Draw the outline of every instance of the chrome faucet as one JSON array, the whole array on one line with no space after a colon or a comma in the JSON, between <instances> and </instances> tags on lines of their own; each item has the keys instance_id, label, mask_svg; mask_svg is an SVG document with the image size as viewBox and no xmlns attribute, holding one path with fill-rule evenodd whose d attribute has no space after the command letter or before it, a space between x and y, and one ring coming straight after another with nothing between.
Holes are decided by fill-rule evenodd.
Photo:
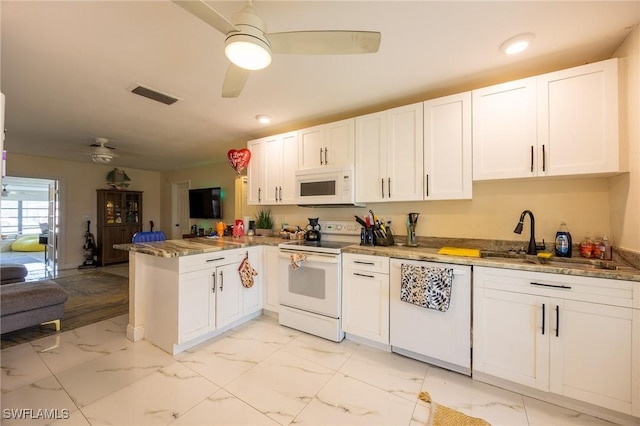
<instances>
[{"instance_id":1,"label":"chrome faucet","mask_svg":"<svg viewBox=\"0 0 640 426\"><path fill-rule=\"evenodd\" d=\"M530 216L531 229L530 230L530 239L527 254L533 255L537 255L537 246L535 240L535 221L533 213L529 210L524 210L521 215L518 223L515 229L514 228L514 233L521 234L523 229L523 223L526 213Z\"/></svg>"}]
</instances>

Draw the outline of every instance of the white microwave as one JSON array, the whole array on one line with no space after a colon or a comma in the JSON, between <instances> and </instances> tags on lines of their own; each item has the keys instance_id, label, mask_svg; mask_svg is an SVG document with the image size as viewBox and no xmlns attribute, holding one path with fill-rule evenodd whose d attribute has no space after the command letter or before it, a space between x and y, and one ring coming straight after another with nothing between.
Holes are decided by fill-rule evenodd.
<instances>
[{"instance_id":1,"label":"white microwave","mask_svg":"<svg viewBox=\"0 0 640 426\"><path fill-rule=\"evenodd\" d=\"M295 174L296 184L296 204L303 206L315 206L319 205L336 206L362 206L362 204L356 204L355 189L355 175L353 167L323 167L321 168L297 170Z\"/></svg>"}]
</instances>

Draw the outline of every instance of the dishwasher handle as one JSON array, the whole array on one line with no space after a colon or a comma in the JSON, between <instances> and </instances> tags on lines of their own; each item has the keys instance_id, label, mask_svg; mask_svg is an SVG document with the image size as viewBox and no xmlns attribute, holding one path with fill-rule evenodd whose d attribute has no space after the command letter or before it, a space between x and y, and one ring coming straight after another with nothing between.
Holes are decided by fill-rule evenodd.
<instances>
[{"instance_id":1,"label":"dishwasher handle","mask_svg":"<svg viewBox=\"0 0 640 426\"><path fill-rule=\"evenodd\" d=\"M396 269L400 269L402 264L407 262L396 261L392 261L390 264L391 267ZM468 272L464 270L452 268L453 270L453 275L466 275ZM452 266L451 264L449 267Z\"/></svg>"}]
</instances>

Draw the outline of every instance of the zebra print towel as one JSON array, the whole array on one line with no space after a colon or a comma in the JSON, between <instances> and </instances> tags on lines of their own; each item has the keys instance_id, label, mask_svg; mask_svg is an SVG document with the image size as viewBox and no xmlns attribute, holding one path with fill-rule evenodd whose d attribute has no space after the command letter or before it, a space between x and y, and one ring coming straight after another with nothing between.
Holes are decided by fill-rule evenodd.
<instances>
[{"instance_id":1,"label":"zebra print towel","mask_svg":"<svg viewBox=\"0 0 640 426\"><path fill-rule=\"evenodd\" d=\"M450 304L451 291L453 278L453 269L449 268L431 267L427 267L408 264L401 264L401 292L400 297L401 301L417 305L426 308L437 310L441 312L446 312Z\"/></svg>"}]
</instances>

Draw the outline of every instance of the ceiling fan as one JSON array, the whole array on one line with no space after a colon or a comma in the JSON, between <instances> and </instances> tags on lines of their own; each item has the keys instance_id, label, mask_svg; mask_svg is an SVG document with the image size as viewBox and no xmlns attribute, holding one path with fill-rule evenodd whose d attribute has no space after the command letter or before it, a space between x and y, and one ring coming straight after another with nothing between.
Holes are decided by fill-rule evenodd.
<instances>
[{"instance_id":1,"label":"ceiling fan","mask_svg":"<svg viewBox=\"0 0 640 426\"><path fill-rule=\"evenodd\" d=\"M93 149L87 154L91 155L91 158L94 163L103 164L109 164L113 159L119 156L114 152L115 148L111 147L104 146L110 141L106 138L97 137L99 138L95 138L95 143L90 145Z\"/></svg>"},{"instance_id":2,"label":"ceiling fan","mask_svg":"<svg viewBox=\"0 0 640 426\"><path fill-rule=\"evenodd\" d=\"M225 99L238 97L244 86L251 70L263 69L271 63L271 54L300 54L323 55L361 54L378 52L381 38L380 32L343 30L305 31L266 33L264 21L253 11L252 0L248 0L248 4L229 21L202 0L171 0L176 4L214 28L226 35L225 54L231 62L226 74L221 94Z\"/></svg>"}]
</instances>

